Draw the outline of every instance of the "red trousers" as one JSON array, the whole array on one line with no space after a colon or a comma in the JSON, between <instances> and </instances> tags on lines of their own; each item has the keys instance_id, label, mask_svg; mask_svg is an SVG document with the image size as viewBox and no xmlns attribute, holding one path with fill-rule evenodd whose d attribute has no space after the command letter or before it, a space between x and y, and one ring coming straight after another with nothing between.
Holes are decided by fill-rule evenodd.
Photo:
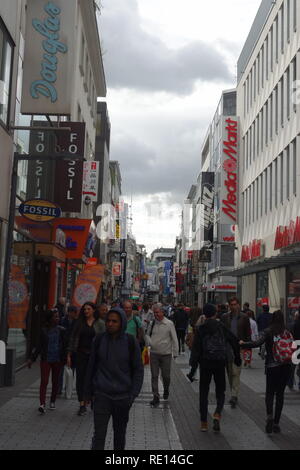
<instances>
[{"instance_id":1,"label":"red trousers","mask_svg":"<svg viewBox=\"0 0 300 470\"><path fill-rule=\"evenodd\" d=\"M45 406L46 402L46 393L49 380L50 373L52 370L52 388L51 399L50 401L54 403L56 400L57 395L59 386L59 381L60 375L63 365L64 364L60 362L50 363L46 361L41 361L40 365L41 371L40 397L40 404Z\"/></svg>"}]
</instances>

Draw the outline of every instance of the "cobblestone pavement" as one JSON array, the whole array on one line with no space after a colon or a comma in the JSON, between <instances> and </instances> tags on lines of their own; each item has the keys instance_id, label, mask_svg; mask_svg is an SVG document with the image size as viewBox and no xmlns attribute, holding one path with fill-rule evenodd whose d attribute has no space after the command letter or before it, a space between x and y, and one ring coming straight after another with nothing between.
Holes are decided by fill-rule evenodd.
<instances>
[{"instance_id":1,"label":"cobblestone pavement","mask_svg":"<svg viewBox=\"0 0 300 470\"><path fill-rule=\"evenodd\" d=\"M233 411L228 404L229 395L227 391L226 402L222 419L221 433L217 435L211 431L205 434L200 432L198 404L198 381L191 384L186 377L188 370L188 352L179 357L173 365L170 397L168 401L162 401L158 408L152 409L149 404L151 397L151 380L149 366L145 367L145 379L142 391L132 408L128 428L126 450L186 450L263 449L267 450L300 449L300 391L287 391L282 421L282 434L269 437L264 433L265 415L264 395L265 379L262 361L255 352L252 369L242 370L242 382L239 406ZM39 368L36 364L33 371L23 370L17 374L17 383L15 387L0 390L0 450L89 450L93 432L93 419L91 410L83 417L77 417L78 404L74 393L71 400L61 398L57 400L55 411L47 410L46 414L41 416L37 411L39 403ZM214 388L212 385L209 400L210 423L215 406ZM107 437L107 450L112 449L112 430L110 426Z\"/></svg>"}]
</instances>

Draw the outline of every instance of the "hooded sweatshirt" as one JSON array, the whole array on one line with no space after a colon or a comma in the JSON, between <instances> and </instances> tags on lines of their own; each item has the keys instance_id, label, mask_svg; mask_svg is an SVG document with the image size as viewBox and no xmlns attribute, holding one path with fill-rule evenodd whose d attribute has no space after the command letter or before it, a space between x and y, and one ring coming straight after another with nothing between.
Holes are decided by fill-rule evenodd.
<instances>
[{"instance_id":1,"label":"hooded sweatshirt","mask_svg":"<svg viewBox=\"0 0 300 470\"><path fill-rule=\"evenodd\" d=\"M114 400L125 399L129 399L134 400L139 394L143 383L144 369L141 357L140 347L135 338L130 339L134 347L132 355L130 351L128 335L125 331L127 326L126 314L123 309L116 307L110 311L118 314L121 319L121 331L119 335L114 338L107 332L103 333L95 338L93 344L86 377L85 390L85 395L87 399L94 395L100 393ZM96 350L97 339L100 347Z\"/></svg>"},{"instance_id":2,"label":"hooded sweatshirt","mask_svg":"<svg viewBox=\"0 0 300 470\"><path fill-rule=\"evenodd\" d=\"M227 345L229 343L233 350L234 357L234 361L237 365L241 365L240 353L240 349L239 344L237 339L229 329L224 326L222 322L214 319L207 319L204 323L197 328L195 336L193 343L190 361L190 365L193 367L198 365L199 362L200 367L206 368L210 368L225 367L225 361L209 361L203 358L203 340L206 335L212 335L219 329L221 329L226 343Z\"/></svg>"}]
</instances>

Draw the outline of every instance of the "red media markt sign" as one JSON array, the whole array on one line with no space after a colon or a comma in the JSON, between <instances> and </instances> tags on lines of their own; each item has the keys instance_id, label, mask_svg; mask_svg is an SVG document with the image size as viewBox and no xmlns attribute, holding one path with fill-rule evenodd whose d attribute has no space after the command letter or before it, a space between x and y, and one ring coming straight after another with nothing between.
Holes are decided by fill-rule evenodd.
<instances>
[{"instance_id":1,"label":"red media markt sign","mask_svg":"<svg viewBox=\"0 0 300 470\"><path fill-rule=\"evenodd\" d=\"M225 134L226 136L223 142L223 160L222 169L221 198L221 223L224 224L236 223L237 219L238 170L238 123L236 119L230 118L225 119Z\"/></svg>"}]
</instances>

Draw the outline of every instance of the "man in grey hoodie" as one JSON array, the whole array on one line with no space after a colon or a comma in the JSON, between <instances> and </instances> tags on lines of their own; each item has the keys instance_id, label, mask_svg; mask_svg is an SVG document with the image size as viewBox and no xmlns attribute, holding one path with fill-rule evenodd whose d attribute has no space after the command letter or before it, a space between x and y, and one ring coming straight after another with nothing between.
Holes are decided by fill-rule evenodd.
<instances>
[{"instance_id":1,"label":"man in grey hoodie","mask_svg":"<svg viewBox=\"0 0 300 470\"><path fill-rule=\"evenodd\" d=\"M126 333L127 321L125 313L121 308L115 307L108 312L106 319L106 332L99 335L94 340L86 377L85 392L87 400L94 398L94 425L95 429L92 446L93 450L104 450L108 422L112 416L113 421L114 437L114 450L124 450L125 446L126 431L130 409L135 399L139 395L143 382L144 372L139 345L134 337Z\"/></svg>"}]
</instances>

